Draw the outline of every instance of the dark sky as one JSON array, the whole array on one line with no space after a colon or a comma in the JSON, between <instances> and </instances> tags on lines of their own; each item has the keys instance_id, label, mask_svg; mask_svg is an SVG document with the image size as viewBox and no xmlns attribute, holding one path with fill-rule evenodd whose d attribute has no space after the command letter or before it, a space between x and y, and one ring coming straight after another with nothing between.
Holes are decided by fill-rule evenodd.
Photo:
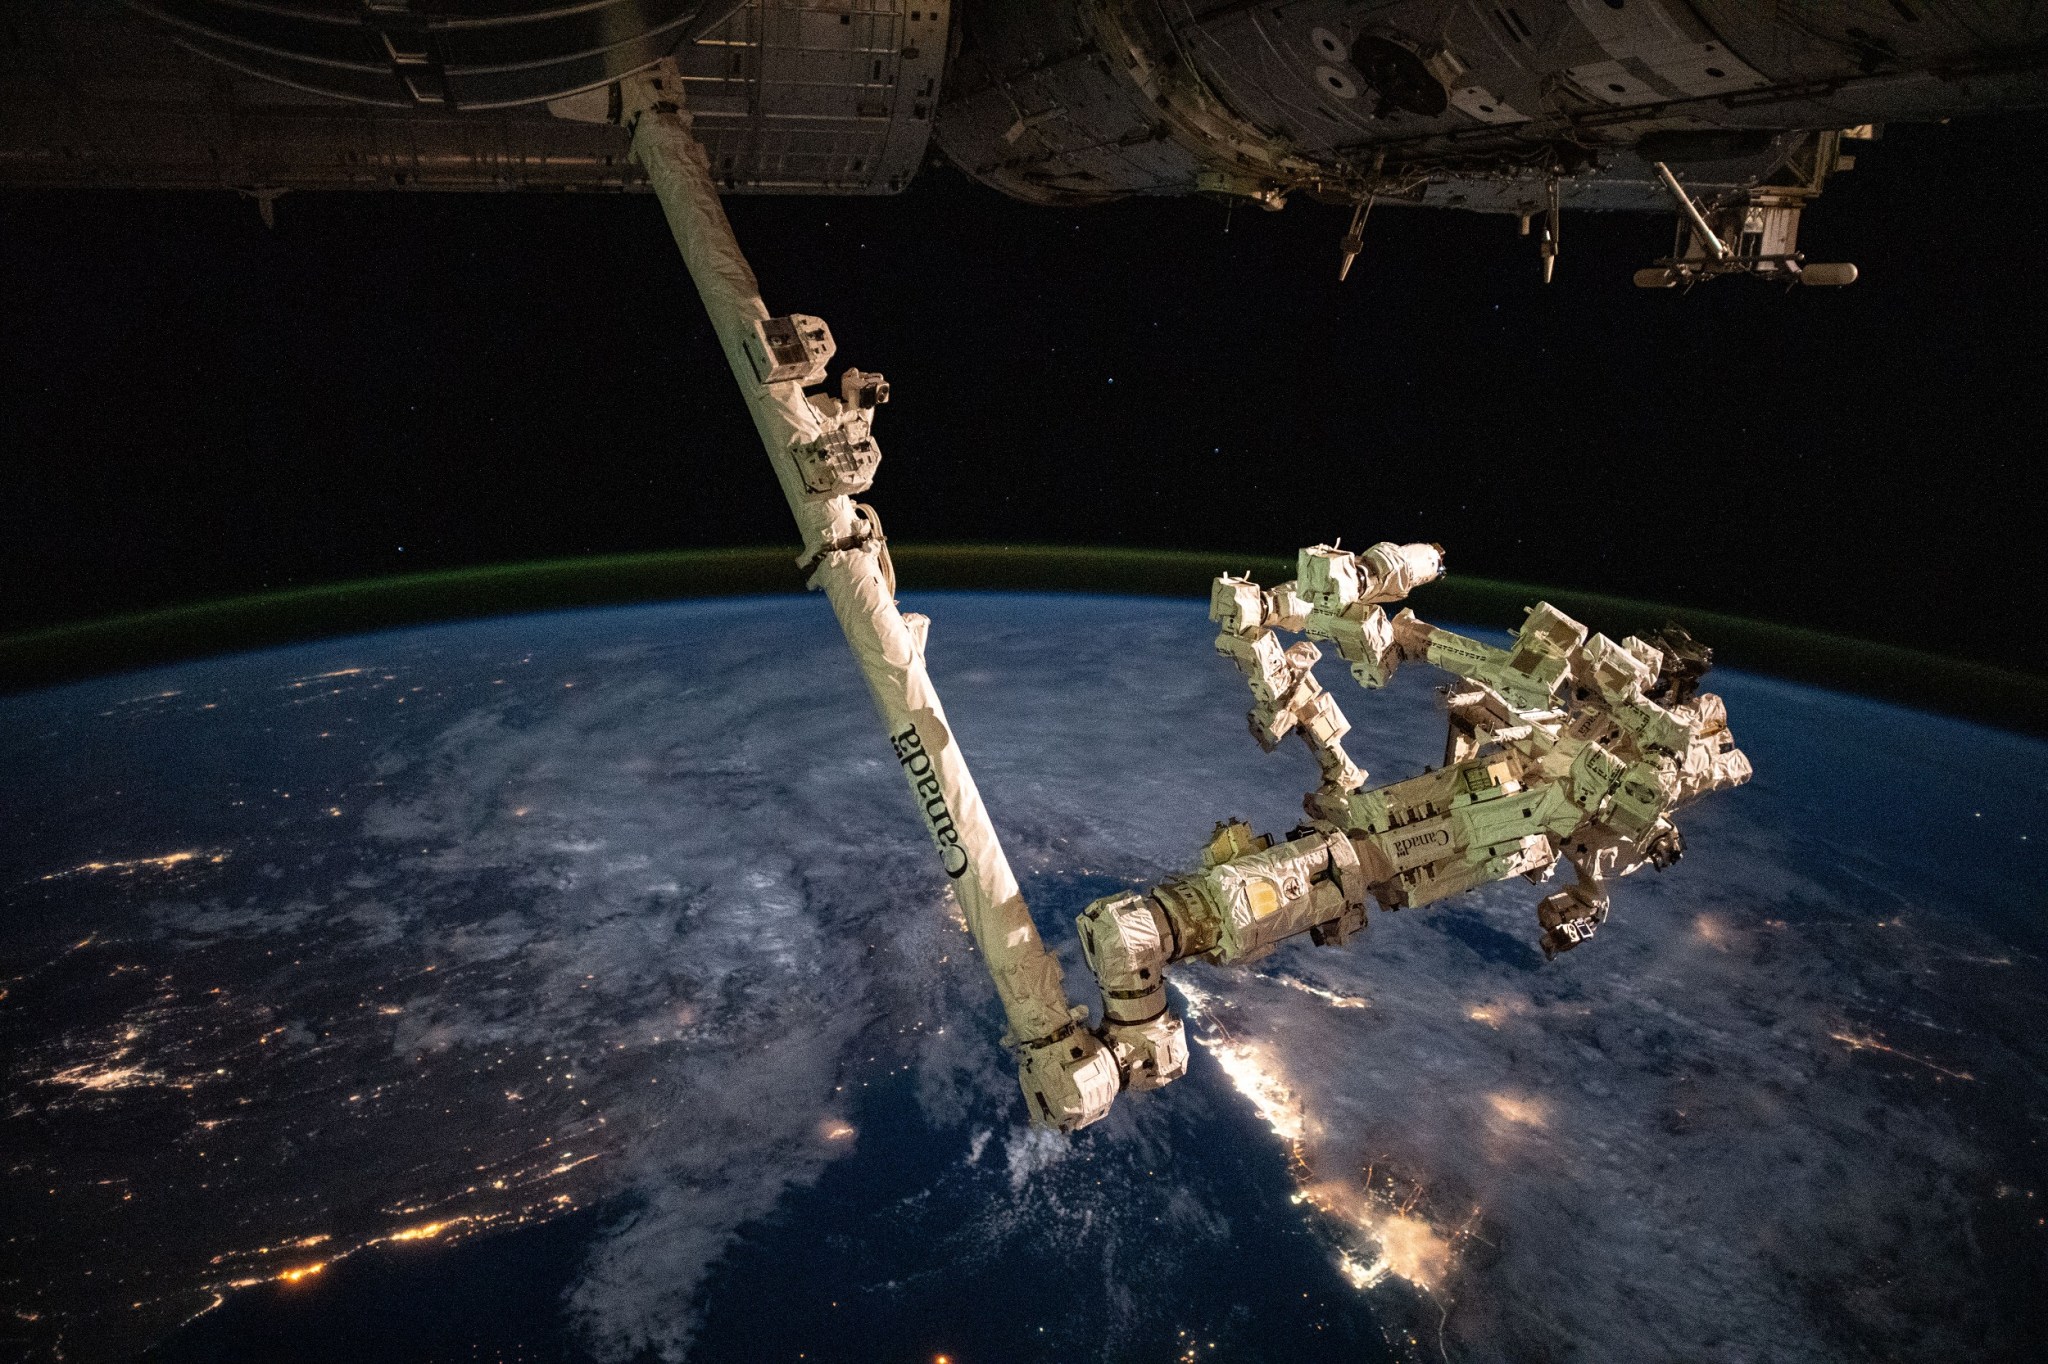
<instances>
[{"instance_id":1,"label":"dark sky","mask_svg":"<svg viewBox=\"0 0 2048 1364\"><path fill-rule=\"evenodd\" d=\"M896 539L1140 545L1284 553L1330 536L1438 540L1454 570L1660 598L2048 668L2047 632L2031 627L2042 583L2044 229L2048 191L2037 171L2047 117L1888 130L1807 214L1809 257L1855 260L1865 279L1848 290L1787 293L1734 279L1684 295L1634 290L1629 274L1670 245L1668 217L1568 215L1558 283L1541 287L1535 250L1505 218L1381 209L1349 283L1333 279L1343 213L1301 200L1278 215L1185 199L1062 212L1017 205L937 168L895 199L737 199L727 203L773 308L827 317L846 363L886 372L896 392L877 429L886 456L874 497ZM289 584L559 555L791 541L789 519L651 197L299 195L280 201L275 231L233 196L106 192L0 196L0 533L11 548L0 630Z\"/></svg>"}]
</instances>

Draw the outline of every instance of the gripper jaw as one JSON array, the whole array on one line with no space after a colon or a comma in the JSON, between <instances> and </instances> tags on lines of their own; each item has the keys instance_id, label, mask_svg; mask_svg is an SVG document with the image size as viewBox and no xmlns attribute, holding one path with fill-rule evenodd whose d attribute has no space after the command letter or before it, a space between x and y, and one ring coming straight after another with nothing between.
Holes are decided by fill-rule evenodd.
<instances>
[{"instance_id":1,"label":"gripper jaw","mask_svg":"<svg viewBox=\"0 0 2048 1364\"><path fill-rule=\"evenodd\" d=\"M1580 883L1569 886L1545 898L1539 906L1538 918L1543 934L1540 945L1547 960L1553 960L1559 953L1570 950L1593 937L1597 929L1608 918L1608 896L1603 888Z\"/></svg>"}]
</instances>

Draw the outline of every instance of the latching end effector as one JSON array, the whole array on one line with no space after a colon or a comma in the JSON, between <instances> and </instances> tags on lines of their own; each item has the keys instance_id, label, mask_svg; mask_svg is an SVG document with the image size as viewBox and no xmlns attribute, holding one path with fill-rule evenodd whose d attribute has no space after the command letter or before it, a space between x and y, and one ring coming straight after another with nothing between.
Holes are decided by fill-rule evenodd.
<instances>
[{"instance_id":1,"label":"latching end effector","mask_svg":"<svg viewBox=\"0 0 2048 1364\"><path fill-rule=\"evenodd\" d=\"M1073 1021L1051 1037L1018 1044L1020 1085L1033 1123L1069 1133L1100 1120L1108 1114L1121 1085L1117 1060L1105 1043L1080 1025L1086 1016L1086 1008L1075 1008Z\"/></svg>"},{"instance_id":2,"label":"latching end effector","mask_svg":"<svg viewBox=\"0 0 2048 1364\"><path fill-rule=\"evenodd\" d=\"M1302 594L1332 614L1344 614L1355 604L1368 607L1402 600L1418 588L1441 577L1443 570L1443 551L1440 545L1429 543L1398 544L1383 541L1356 555L1328 546L1315 546L1300 551L1297 564Z\"/></svg>"}]
</instances>

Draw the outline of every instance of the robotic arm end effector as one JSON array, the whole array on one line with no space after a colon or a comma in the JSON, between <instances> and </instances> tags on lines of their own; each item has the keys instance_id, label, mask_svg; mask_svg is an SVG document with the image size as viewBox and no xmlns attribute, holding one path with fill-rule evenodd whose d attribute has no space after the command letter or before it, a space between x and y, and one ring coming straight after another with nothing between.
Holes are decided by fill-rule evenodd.
<instances>
[{"instance_id":1,"label":"robotic arm end effector","mask_svg":"<svg viewBox=\"0 0 2048 1364\"><path fill-rule=\"evenodd\" d=\"M1335 615L1357 615L1369 608L1402 600L1415 590L1443 575L1443 552L1436 544L1379 542L1357 555L1327 544L1303 548L1297 556L1297 590L1314 611Z\"/></svg>"},{"instance_id":2,"label":"robotic arm end effector","mask_svg":"<svg viewBox=\"0 0 2048 1364\"><path fill-rule=\"evenodd\" d=\"M1313 674L1321 655L1312 639L1335 644L1358 684L1369 689L1384 685L1405 655L1382 606L1441 576L1444 558L1437 545L1382 542L1357 555L1326 544L1300 550L1296 578L1267 592L1249 578L1224 574L1213 581L1209 616L1220 628L1214 645L1245 675L1255 698L1249 727L1263 748L1272 752L1289 733L1298 733L1316 755L1325 788L1334 793L1357 790L1368 776L1346 755L1341 741L1350 726L1334 699L1325 693ZM1308 638L1283 648L1275 632L1305 633Z\"/></svg>"},{"instance_id":3,"label":"robotic arm end effector","mask_svg":"<svg viewBox=\"0 0 2048 1364\"><path fill-rule=\"evenodd\" d=\"M1075 1020L1052 1036L1018 1045L1020 1084L1032 1122L1069 1134L1106 1116L1120 1087L1117 1059L1103 1041L1080 1026L1087 1012L1077 1007Z\"/></svg>"},{"instance_id":4,"label":"robotic arm end effector","mask_svg":"<svg viewBox=\"0 0 2048 1364\"><path fill-rule=\"evenodd\" d=\"M1596 883L1590 886L1582 881L1546 897L1538 906L1538 922L1543 931L1540 945L1546 960L1554 960L1559 953L1570 950L1592 937L1597 929L1608 917L1609 900L1605 890Z\"/></svg>"}]
</instances>

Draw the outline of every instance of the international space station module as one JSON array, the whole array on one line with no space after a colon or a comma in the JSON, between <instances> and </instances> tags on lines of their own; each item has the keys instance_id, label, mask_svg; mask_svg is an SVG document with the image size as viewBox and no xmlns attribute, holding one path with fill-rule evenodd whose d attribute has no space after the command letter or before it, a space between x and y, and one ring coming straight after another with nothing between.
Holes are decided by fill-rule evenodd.
<instances>
[{"instance_id":1,"label":"international space station module","mask_svg":"<svg viewBox=\"0 0 2048 1364\"><path fill-rule=\"evenodd\" d=\"M1676 245L1637 278L1656 287L1735 272L1806 283L1846 283L1853 268L1810 269L1797 245L1802 210L1886 122L1927 121L2048 104L2048 9L2011 0L1027 0L0 0L0 185L206 187L249 194L268 216L280 194L316 190L646 190L618 115L620 79L671 60L721 194L879 194L901 190L935 154L998 191L1038 204L1080 205L1128 195L1207 195L1273 209L1305 197L1350 211L1335 253L1348 269L1374 206L1432 206L1509 215L1534 240L1546 278L1558 261L1565 209L1678 210Z\"/></svg>"}]
</instances>

